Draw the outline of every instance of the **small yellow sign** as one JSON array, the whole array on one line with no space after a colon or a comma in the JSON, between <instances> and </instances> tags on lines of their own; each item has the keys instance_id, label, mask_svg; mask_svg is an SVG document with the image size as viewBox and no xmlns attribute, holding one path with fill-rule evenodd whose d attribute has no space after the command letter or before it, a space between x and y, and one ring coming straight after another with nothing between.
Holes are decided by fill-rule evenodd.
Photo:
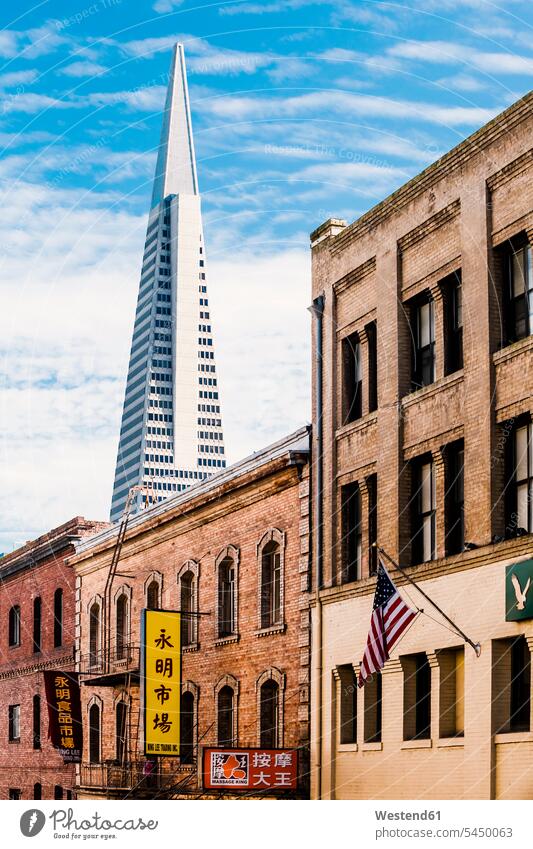
<instances>
[{"instance_id":1,"label":"small yellow sign","mask_svg":"<svg viewBox=\"0 0 533 849\"><path fill-rule=\"evenodd\" d=\"M181 661L181 615L177 612L144 609L143 614L143 671L144 693L144 725L145 755L178 757L180 740Z\"/></svg>"}]
</instances>

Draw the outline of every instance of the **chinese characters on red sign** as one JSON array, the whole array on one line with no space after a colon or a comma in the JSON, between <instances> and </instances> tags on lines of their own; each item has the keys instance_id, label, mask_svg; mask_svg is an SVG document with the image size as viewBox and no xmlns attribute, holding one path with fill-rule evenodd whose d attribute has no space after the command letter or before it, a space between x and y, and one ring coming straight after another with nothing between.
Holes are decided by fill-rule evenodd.
<instances>
[{"instance_id":1,"label":"chinese characters on red sign","mask_svg":"<svg viewBox=\"0 0 533 849\"><path fill-rule=\"evenodd\" d=\"M229 749L205 748L203 755L203 776L205 789L221 789L241 791L266 791L293 790L297 789L298 767L297 751L278 749L274 750L260 749Z\"/></svg>"},{"instance_id":2,"label":"chinese characters on red sign","mask_svg":"<svg viewBox=\"0 0 533 849\"><path fill-rule=\"evenodd\" d=\"M83 739L81 717L81 709L79 685L77 673L57 671L44 671L46 700L48 705L49 723L49 735L53 745L62 755L65 762L76 763L81 763Z\"/></svg>"}]
</instances>

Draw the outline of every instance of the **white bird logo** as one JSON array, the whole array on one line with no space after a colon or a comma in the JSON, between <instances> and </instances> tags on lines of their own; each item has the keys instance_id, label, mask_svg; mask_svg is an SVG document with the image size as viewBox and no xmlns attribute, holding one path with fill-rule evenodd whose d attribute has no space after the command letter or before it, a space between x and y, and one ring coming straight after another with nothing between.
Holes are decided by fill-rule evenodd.
<instances>
[{"instance_id":1,"label":"white bird logo","mask_svg":"<svg viewBox=\"0 0 533 849\"><path fill-rule=\"evenodd\" d=\"M523 591L516 575L512 573L511 579L514 588L515 594L517 600L516 607L517 610L523 610L525 606L526 599L530 586L531 582L531 578L529 577Z\"/></svg>"}]
</instances>

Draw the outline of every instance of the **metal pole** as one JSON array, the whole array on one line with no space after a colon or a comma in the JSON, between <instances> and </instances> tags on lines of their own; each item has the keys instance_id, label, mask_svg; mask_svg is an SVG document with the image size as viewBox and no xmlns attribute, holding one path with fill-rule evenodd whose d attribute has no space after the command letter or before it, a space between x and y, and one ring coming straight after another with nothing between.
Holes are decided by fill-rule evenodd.
<instances>
[{"instance_id":1,"label":"metal pole","mask_svg":"<svg viewBox=\"0 0 533 849\"><path fill-rule=\"evenodd\" d=\"M404 570L398 563L389 556L385 550L376 543L372 545L377 548L378 552L384 556L418 591L440 614L455 630L474 650L478 658L481 653L481 647L480 643L474 643L438 605L434 602Z\"/></svg>"}]
</instances>

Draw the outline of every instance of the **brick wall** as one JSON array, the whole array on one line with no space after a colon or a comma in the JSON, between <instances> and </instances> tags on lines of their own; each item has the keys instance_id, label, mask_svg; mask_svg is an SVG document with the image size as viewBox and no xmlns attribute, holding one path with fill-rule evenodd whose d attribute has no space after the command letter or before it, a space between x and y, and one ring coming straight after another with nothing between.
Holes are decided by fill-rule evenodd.
<instances>
[{"instance_id":1,"label":"brick wall","mask_svg":"<svg viewBox=\"0 0 533 849\"><path fill-rule=\"evenodd\" d=\"M73 766L65 765L47 738L48 718L43 671L47 669L74 669L74 588L75 578L72 568L67 565L66 558L74 552L73 541L96 532L107 525L77 518L0 559L0 798L8 799L10 788L21 790L22 799L33 799L35 783L42 783L42 799L53 799L55 785L62 787L65 793L73 788L75 775ZM54 593L59 588L63 589L63 640L61 646L54 647ZM18 604L21 614L21 638L19 646L10 647L8 641L9 609ZM35 653L33 643L33 604L36 597L41 597L42 606L41 651ZM20 742L8 742L8 709L13 704L20 704ZM33 746L33 695L41 697L41 748L35 750Z\"/></svg>"}]
</instances>

